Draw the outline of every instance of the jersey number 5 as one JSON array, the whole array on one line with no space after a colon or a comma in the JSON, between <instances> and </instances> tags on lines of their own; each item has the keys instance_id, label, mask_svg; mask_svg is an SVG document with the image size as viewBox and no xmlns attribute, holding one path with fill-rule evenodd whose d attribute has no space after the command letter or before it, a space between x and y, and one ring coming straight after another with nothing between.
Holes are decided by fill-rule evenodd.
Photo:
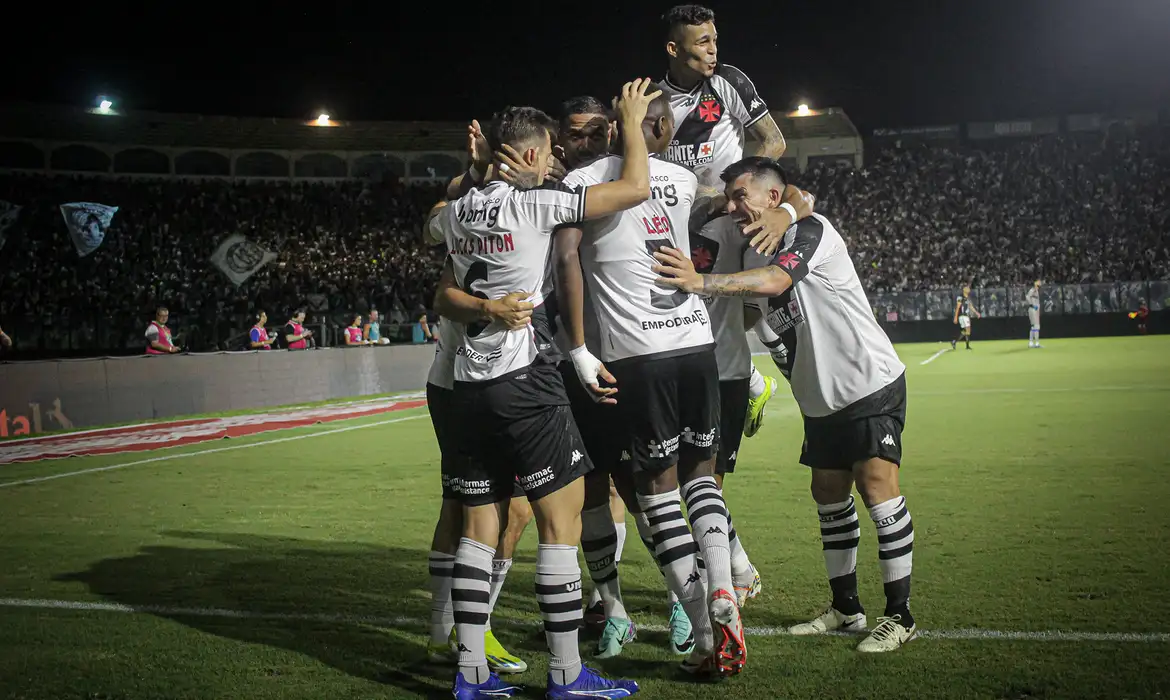
<instances>
[{"instance_id":1,"label":"jersey number 5","mask_svg":"<svg viewBox=\"0 0 1170 700\"><path fill-rule=\"evenodd\" d=\"M471 264L467 270L460 285L461 289L469 295L482 299L488 299L487 295L481 291L474 290L472 286L477 281L487 281L487 264L481 260ZM476 338L490 323L483 321L467 324L465 330L467 337Z\"/></svg>"},{"instance_id":2,"label":"jersey number 5","mask_svg":"<svg viewBox=\"0 0 1170 700\"><path fill-rule=\"evenodd\" d=\"M675 290L670 294L656 294L651 290L650 295L650 301L653 308L666 310L676 308L687 301L689 294L680 290ZM662 247L675 247L675 243L671 240L666 238L645 240L645 244L648 253L651 257L651 265L656 264L657 259L652 256ZM670 225L666 224L667 230ZM661 217L655 217L656 220Z\"/></svg>"}]
</instances>

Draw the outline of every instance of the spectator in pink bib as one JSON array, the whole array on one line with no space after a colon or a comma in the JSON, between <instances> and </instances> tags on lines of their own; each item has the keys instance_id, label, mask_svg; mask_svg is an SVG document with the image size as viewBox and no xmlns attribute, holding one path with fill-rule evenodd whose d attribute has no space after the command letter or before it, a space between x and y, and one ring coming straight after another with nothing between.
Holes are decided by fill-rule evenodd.
<instances>
[{"instance_id":1,"label":"spectator in pink bib","mask_svg":"<svg viewBox=\"0 0 1170 700\"><path fill-rule=\"evenodd\" d=\"M155 318L148 327L145 334L146 340L146 353L154 355L165 355L180 352L180 348L174 345L170 329L166 325L170 314L166 307L158 307Z\"/></svg>"},{"instance_id":2,"label":"spectator in pink bib","mask_svg":"<svg viewBox=\"0 0 1170 700\"><path fill-rule=\"evenodd\" d=\"M312 331L304 329L303 324L305 317L305 311L302 309L296 309L291 318L284 328L285 341L289 350L299 350L308 348L308 339L312 337Z\"/></svg>"},{"instance_id":3,"label":"spectator in pink bib","mask_svg":"<svg viewBox=\"0 0 1170 700\"><path fill-rule=\"evenodd\" d=\"M271 349L272 339L270 339L265 326L267 319L266 313L263 310L259 310L254 318L256 322L249 332L250 344L250 348L254 350L267 350Z\"/></svg>"},{"instance_id":4,"label":"spectator in pink bib","mask_svg":"<svg viewBox=\"0 0 1170 700\"><path fill-rule=\"evenodd\" d=\"M345 328L345 342L346 346L362 346L371 345L370 341L364 339L363 334L363 330L361 325L362 317L360 314L355 314L350 325Z\"/></svg>"}]
</instances>

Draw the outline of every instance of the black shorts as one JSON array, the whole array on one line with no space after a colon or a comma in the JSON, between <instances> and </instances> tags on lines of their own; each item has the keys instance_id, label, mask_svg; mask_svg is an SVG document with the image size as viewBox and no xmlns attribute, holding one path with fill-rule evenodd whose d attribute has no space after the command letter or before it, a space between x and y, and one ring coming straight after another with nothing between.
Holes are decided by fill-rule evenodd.
<instances>
[{"instance_id":1,"label":"black shorts","mask_svg":"<svg viewBox=\"0 0 1170 700\"><path fill-rule=\"evenodd\" d=\"M558 368L569 399L572 413L586 449L595 468L611 473L619 462L623 444L621 439L622 429L618 406L596 403L590 396L578 378L572 362L567 361L559 364Z\"/></svg>"},{"instance_id":2,"label":"black shorts","mask_svg":"<svg viewBox=\"0 0 1170 700\"><path fill-rule=\"evenodd\" d=\"M720 400L720 437L716 468L716 474L726 474L734 472L745 426L747 410L750 399L750 378L722 381L719 384Z\"/></svg>"},{"instance_id":3,"label":"black shorts","mask_svg":"<svg viewBox=\"0 0 1170 700\"><path fill-rule=\"evenodd\" d=\"M556 492L592 470L592 464L572 416L561 378L554 365L539 362L526 369L489 382L477 383L457 383L454 394L459 430L458 450L462 456L454 466L458 469L458 498L465 505L474 506L500 502L510 497L517 483L531 502Z\"/></svg>"},{"instance_id":4,"label":"black shorts","mask_svg":"<svg viewBox=\"0 0 1170 700\"><path fill-rule=\"evenodd\" d=\"M452 441L454 436L459 434L458 427L454 421L454 391L428 383L426 387L427 406L441 454L441 462L442 498L446 500L459 500L457 469L454 465L461 457L458 445ZM524 493L517 480L514 484L513 497L522 497Z\"/></svg>"},{"instance_id":5,"label":"black shorts","mask_svg":"<svg viewBox=\"0 0 1170 700\"><path fill-rule=\"evenodd\" d=\"M713 349L705 347L696 352L666 357L632 358L607 365L617 380L619 417L626 431L623 441L634 473L657 474L676 465L682 452L689 460L702 461L710 459L717 454L719 442L719 389L718 370Z\"/></svg>"},{"instance_id":6,"label":"black shorts","mask_svg":"<svg viewBox=\"0 0 1170 700\"><path fill-rule=\"evenodd\" d=\"M800 463L815 469L851 470L854 464L873 458L880 458L900 466L902 455L902 432L905 426L907 398L904 374L885 387L829 416L818 418L804 417L805 436Z\"/></svg>"}]
</instances>

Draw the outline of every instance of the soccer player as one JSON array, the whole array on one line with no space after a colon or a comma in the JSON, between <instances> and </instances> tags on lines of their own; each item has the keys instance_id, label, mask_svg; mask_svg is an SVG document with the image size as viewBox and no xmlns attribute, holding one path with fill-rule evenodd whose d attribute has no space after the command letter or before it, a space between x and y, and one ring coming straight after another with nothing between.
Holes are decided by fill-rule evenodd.
<instances>
[{"instance_id":1,"label":"soccer player","mask_svg":"<svg viewBox=\"0 0 1170 700\"><path fill-rule=\"evenodd\" d=\"M581 237L580 260L600 328L597 350L616 383L621 422L629 432L625 444L637 492L639 530L650 534L656 558L691 621L696 647L682 666L687 672L733 674L742 671L746 657L743 629L732 580L728 514L714 475L719 438L719 379L708 312L701 299L691 294L665 290L655 283L653 252L662 246L689 248L688 222L698 183L692 171L658 157L668 148L674 125L668 97L663 93L650 106L644 123L623 122L619 133L626 157L605 156L566 175L566 186L594 186L611 180L630 165L632 144L639 143L650 151L651 200L620 214L588 223L573 233ZM598 387L600 364L588 351L579 307L566 298L566 317L575 368L583 384ZM709 597L699 574L696 549L701 550L710 583ZM690 528L681 510L685 499Z\"/></svg>"},{"instance_id":2,"label":"soccer player","mask_svg":"<svg viewBox=\"0 0 1170 700\"><path fill-rule=\"evenodd\" d=\"M1026 294L1026 301L1028 305L1028 315L1030 326L1029 348L1040 348L1042 347L1039 341L1040 329L1040 289L1042 285L1041 280L1035 280L1032 288L1030 288Z\"/></svg>"},{"instance_id":3,"label":"soccer player","mask_svg":"<svg viewBox=\"0 0 1170 700\"><path fill-rule=\"evenodd\" d=\"M428 658L432 663L452 663L458 661L452 598L453 568L463 526L463 512L458 496L460 469L455 465L460 456L458 446L459 426L453 413L454 363L462 328L456 323L445 318L438 326L436 352L426 384L427 404L441 456L442 500L440 515L435 527L428 564L432 605ZM512 498L493 557L484 645L488 665L492 671L503 674L522 673L527 670L527 663L508 651L495 637L490 626L490 617L512 564L513 552L533 514L518 484L513 489ZM522 328L530 322L533 306L514 295L485 303L485 313L495 321L509 328Z\"/></svg>"},{"instance_id":4,"label":"soccer player","mask_svg":"<svg viewBox=\"0 0 1170 700\"><path fill-rule=\"evenodd\" d=\"M780 158L786 149L785 139L751 80L738 68L718 61L718 38L712 10L700 5L689 4L672 7L664 16L668 70L663 86L670 98L676 130L665 158L693 169L697 176L701 190L722 190L720 174L727 166L740 160L744 154L745 130L757 138L760 147L752 155ZM746 338L735 337L726 327L739 325L743 300L735 299L718 304L711 310L721 375L738 379L739 368L731 367L748 347ZM743 428L744 436L754 436L762 424L766 404L776 391L776 380L763 375L749 362L749 391L745 408L747 415ZM777 341L763 321L754 326L758 336L765 343ZM738 392L731 395L738 401L744 396ZM725 401L723 409L731 409L731 405ZM758 593L757 578L752 589Z\"/></svg>"},{"instance_id":5,"label":"soccer player","mask_svg":"<svg viewBox=\"0 0 1170 700\"><path fill-rule=\"evenodd\" d=\"M542 308L552 233L557 226L612 214L640 204L650 196L647 155L644 142L627 144L625 165L615 181L573 191L516 189L495 179L448 205L433 209L427 224L433 238L446 240L450 252L436 295L436 309L444 316L464 324L455 359L455 403L461 432L459 490L464 509L464 535L457 550L452 594L460 657L453 693L458 700L512 696L517 690L489 670L483 646L493 550L499 533L501 513L517 477L530 501L538 527L536 591L550 653L547 696L554 699L587 696L623 697L638 692L636 682L607 680L581 664L577 631L582 617L580 572L576 544L580 541L584 475L593 469L569 409L565 388L555 368L556 357L541 350L543 337L551 341L550 328L510 329L485 317L484 303L524 289L536 309ZM540 169L539 185L546 170L555 122L534 107L509 107L492 124L489 143L495 150L506 144ZM650 81L638 80L625 85L617 109L622 124L640 125L656 92L646 95Z\"/></svg>"},{"instance_id":6,"label":"soccer player","mask_svg":"<svg viewBox=\"0 0 1170 700\"><path fill-rule=\"evenodd\" d=\"M953 322L960 327L959 335L951 341L952 350L956 348L959 340L965 341L966 349L970 351L971 325L972 315L976 318L982 317L970 298L970 287L964 285L961 296L957 297L953 318Z\"/></svg>"},{"instance_id":7,"label":"soccer player","mask_svg":"<svg viewBox=\"0 0 1170 700\"><path fill-rule=\"evenodd\" d=\"M866 628L866 616L857 592L856 563L860 529L851 490L855 483L877 528L879 557L886 598L885 612L857 649L866 652L893 651L912 639L917 629L909 608L913 538L910 515L897 484L906 407L905 368L872 313L841 235L824 216L812 215L789 229L780 252L763 258L748 250L745 271L729 275L698 274L684 253L674 249L659 252L661 282L685 291L714 296L769 297L768 322L787 348L787 366L781 366L804 418L805 438L800 461L812 469L812 494L817 504L826 567L833 596L831 605L816 619L789 629L792 634L803 635L839 630L858 631ZM761 208L778 208L783 201L787 180L783 169L772 159L747 158L724 171L729 213L742 221Z\"/></svg>"}]
</instances>

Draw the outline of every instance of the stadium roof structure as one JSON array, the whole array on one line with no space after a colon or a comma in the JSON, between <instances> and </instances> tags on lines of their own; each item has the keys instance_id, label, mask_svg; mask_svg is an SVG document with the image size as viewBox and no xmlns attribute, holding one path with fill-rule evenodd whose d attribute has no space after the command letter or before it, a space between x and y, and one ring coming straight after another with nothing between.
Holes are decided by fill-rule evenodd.
<instances>
[{"instance_id":1,"label":"stadium roof structure","mask_svg":"<svg viewBox=\"0 0 1170 700\"><path fill-rule=\"evenodd\" d=\"M827 108L818 110L811 110L805 115L798 115L796 111L786 113L773 110L772 115L787 141L817 138L859 138L861 133L841 108Z\"/></svg>"},{"instance_id":2,"label":"stadium roof structure","mask_svg":"<svg viewBox=\"0 0 1170 700\"><path fill-rule=\"evenodd\" d=\"M466 124L457 122L333 122L321 127L313 120L172 114L152 112L129 112L107 113L67 106L17 103L0 105L0 137L53 141L151 146L155 147L340 151L460 151L465 148Z\"/></svg>"}]
</instances>

